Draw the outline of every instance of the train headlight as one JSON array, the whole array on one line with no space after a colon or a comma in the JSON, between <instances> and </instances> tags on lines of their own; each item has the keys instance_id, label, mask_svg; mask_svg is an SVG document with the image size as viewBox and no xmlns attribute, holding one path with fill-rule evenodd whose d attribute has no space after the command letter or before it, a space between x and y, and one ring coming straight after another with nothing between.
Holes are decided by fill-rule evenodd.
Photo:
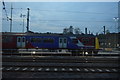
<instances>
[{"instance_id":1,"label":"train headlight","mask_svg":"<svg viewBox=\"0 0 120 80\"><path fill-rule=\"evenodd\" d=\"M85 52L86 55L88 55L88 52Z\"/></svg>"},{"instance_id":2,"label":"train headlight","mask_svg":"<svg viewBox=\"0 0 120 80\"><path fill-rule=\"evenodd\" d=\"M31 53L35 54L37 52L34 51Z\"/></svg>"}]
</instances>

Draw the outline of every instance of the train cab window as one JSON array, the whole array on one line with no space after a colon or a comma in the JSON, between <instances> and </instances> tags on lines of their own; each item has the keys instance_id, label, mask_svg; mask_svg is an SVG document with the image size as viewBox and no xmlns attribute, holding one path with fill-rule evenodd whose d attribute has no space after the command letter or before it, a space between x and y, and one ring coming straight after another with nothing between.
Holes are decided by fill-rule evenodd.
<instances>
[{"instance_id":1,"label":"train cab window","mask_svg":"<svg viewBox=\"0 0 120 80\"><path fill-rule=\"evenodd\" d=\"M41 38L31 38L31 42L36 43L40 43L41 42Z\"/></svg>"},{"instance_id":2,"label":"train cab window","mask_svg":"<svg viewBox=\"0 0 120 80\"><path fill-rule=\"evenodd\" d=\"M46 43L54 43L54 39L50 38L44 38L43 42Z\"/></svg>"},{"instance_id":3,"label":"train cab window","mask_svg":"<svg viewBox=\"0 0 120 80\"><path fill-rule=\"evenodd\" d=\"M76 44L77 42L78 44L78 40L76 39L72 39L72 43Z\"/></svg>"},{"instance_id":4,"label":"train cab window","mask_svg":"<svg viewBox=\"0 0 120 80\"><path fill-rule=\"evenodd\" d=\"M90 41L91 45L95 45L95 39L93 38L90 39L91 43Z\"/></svg>"},{"instance_id":5,"label":"train cab window","mask_svg":"<svg viewBox=\"0 0 120 80\"><path fill-rule=\"evenodd\" d=\"M82 40L83 44L85 44L89 43L89 38L83 38Z\"/></svg>"}]
</instances>

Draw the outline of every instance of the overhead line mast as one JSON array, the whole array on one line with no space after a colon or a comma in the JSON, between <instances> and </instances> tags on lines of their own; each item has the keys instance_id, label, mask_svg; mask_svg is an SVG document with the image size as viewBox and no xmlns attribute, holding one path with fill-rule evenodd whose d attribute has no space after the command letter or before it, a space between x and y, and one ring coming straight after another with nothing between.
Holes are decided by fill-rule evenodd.
<instances>
[{"instance_id":1,"label":"overhead line mast","mask_svg":"<svg viewBox=\"0 0 120 80\"><path fill-rule=\"evenodd\" d=\"M12 8L13 10L12 6L12 2L11 5L11 13L10 24L10 32L12 32Z\"/></svg>"},{"instance_id":2,"label":"overhead line mast","mask_svg":"<svg viewBox=\"0 0 120 80\"><path fill-rule=\"evenodd\" d=\"M31 9L27 8L28 11L27 16L27 32L29 32L29 10Z\"/></svg>"}]
</instances>

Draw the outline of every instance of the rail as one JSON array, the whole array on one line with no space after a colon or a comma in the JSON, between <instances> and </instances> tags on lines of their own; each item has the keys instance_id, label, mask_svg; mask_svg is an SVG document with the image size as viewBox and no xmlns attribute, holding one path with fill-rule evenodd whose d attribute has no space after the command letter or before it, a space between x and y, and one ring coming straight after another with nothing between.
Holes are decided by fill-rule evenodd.
<instances>
[{"instance_id":1,"label":"rail","mask_svg":"<svg viewBox=\"0 0 120 80\"><path fill-rule=\"evenodd\" d=\"M52 55L57 56L73 56L72 53L67 50L52 50L54 51L50 50L50 51L47 49L1 49L0 51L2 54L3 55L11 55L12 56L17 55L22 56L29 55L34 56L32 55L36 56L34 55L41 56L54 56ZM91 53L91 54L86 53L82 52L78 54L80 55L74 55L77 56L120 56L120 51L99 51L98 54Z\"/></svg>"}]
</instances>

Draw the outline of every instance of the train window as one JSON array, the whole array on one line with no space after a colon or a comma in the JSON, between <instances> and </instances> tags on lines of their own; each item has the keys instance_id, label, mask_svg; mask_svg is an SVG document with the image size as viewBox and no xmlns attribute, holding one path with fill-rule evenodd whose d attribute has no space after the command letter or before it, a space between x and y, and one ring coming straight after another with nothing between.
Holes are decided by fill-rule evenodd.
<instances>
[{"instance_id":1,"label":"train window","mask_svg":"<svg viewBox=\"0 0 120 80\"><path fill-rule=\"evenodd\" d=\"M67 41L68 40L64 39L64 43L67 43Z\"/></svg>"},{"instance_id":2,"label":"train window","mask_svg":"<svg viewBox=\"0 0 120 80\"><path fill-rule=\"evenodd\" d=\"M64 39L64 43L68 42L66 41L68 40Z\"/></svg>"},{"instance_id":3,"label":"train window","mask_svg":"<svg viewBox=\"0 0 120 80\"><path fill-rule=\"evenodd\" d=\"M38 43L42 42L41 41L41 38L31 38L31 42Z\"/></svg>"},{"instance_id":4,"label":"train window","mask_svg":"<svg viewBox=\"0 0 120 80\"><path fill-rule=\"evenodd\" d=\"M22 41L25 42L25 38L23 38Z\"/></svg>"},{"instance_id":5,"label":"train window","mask_svg":"<svg viewBox=\"0 0 120 80\"><path fill-rule=\"evenodd\" d=\"M60 39L60 43L62 43L62 39Z\"/></svg>"},{"instance_id":6,"label":"train window","mask_svg":"<svg viewBox=\"0 0 120 80\"><path fill-rule=\"evenodd\" d=\"M55 41L51 38L44 38L43 42L46 43L53 43Z\"/></svg>"},{"instance_id":7,"label":"train window","mask_svg":"<svg viewBox=\"0 0 120 80\"><path fill-rule=\"evenodd\" d=\"M21 38L18 38L18 42L20 42Z\"/></svg>"},{"instance_id":8,"label":"train window","mask_svg":"<svg viewBox=\"0 0 120 80\"><path fill-rule=\"evenodd\" d=\"M76 43L74 44L78 43L78 40L77 39L72 39L72 43Z\"/></svg>"}]
</instances>

